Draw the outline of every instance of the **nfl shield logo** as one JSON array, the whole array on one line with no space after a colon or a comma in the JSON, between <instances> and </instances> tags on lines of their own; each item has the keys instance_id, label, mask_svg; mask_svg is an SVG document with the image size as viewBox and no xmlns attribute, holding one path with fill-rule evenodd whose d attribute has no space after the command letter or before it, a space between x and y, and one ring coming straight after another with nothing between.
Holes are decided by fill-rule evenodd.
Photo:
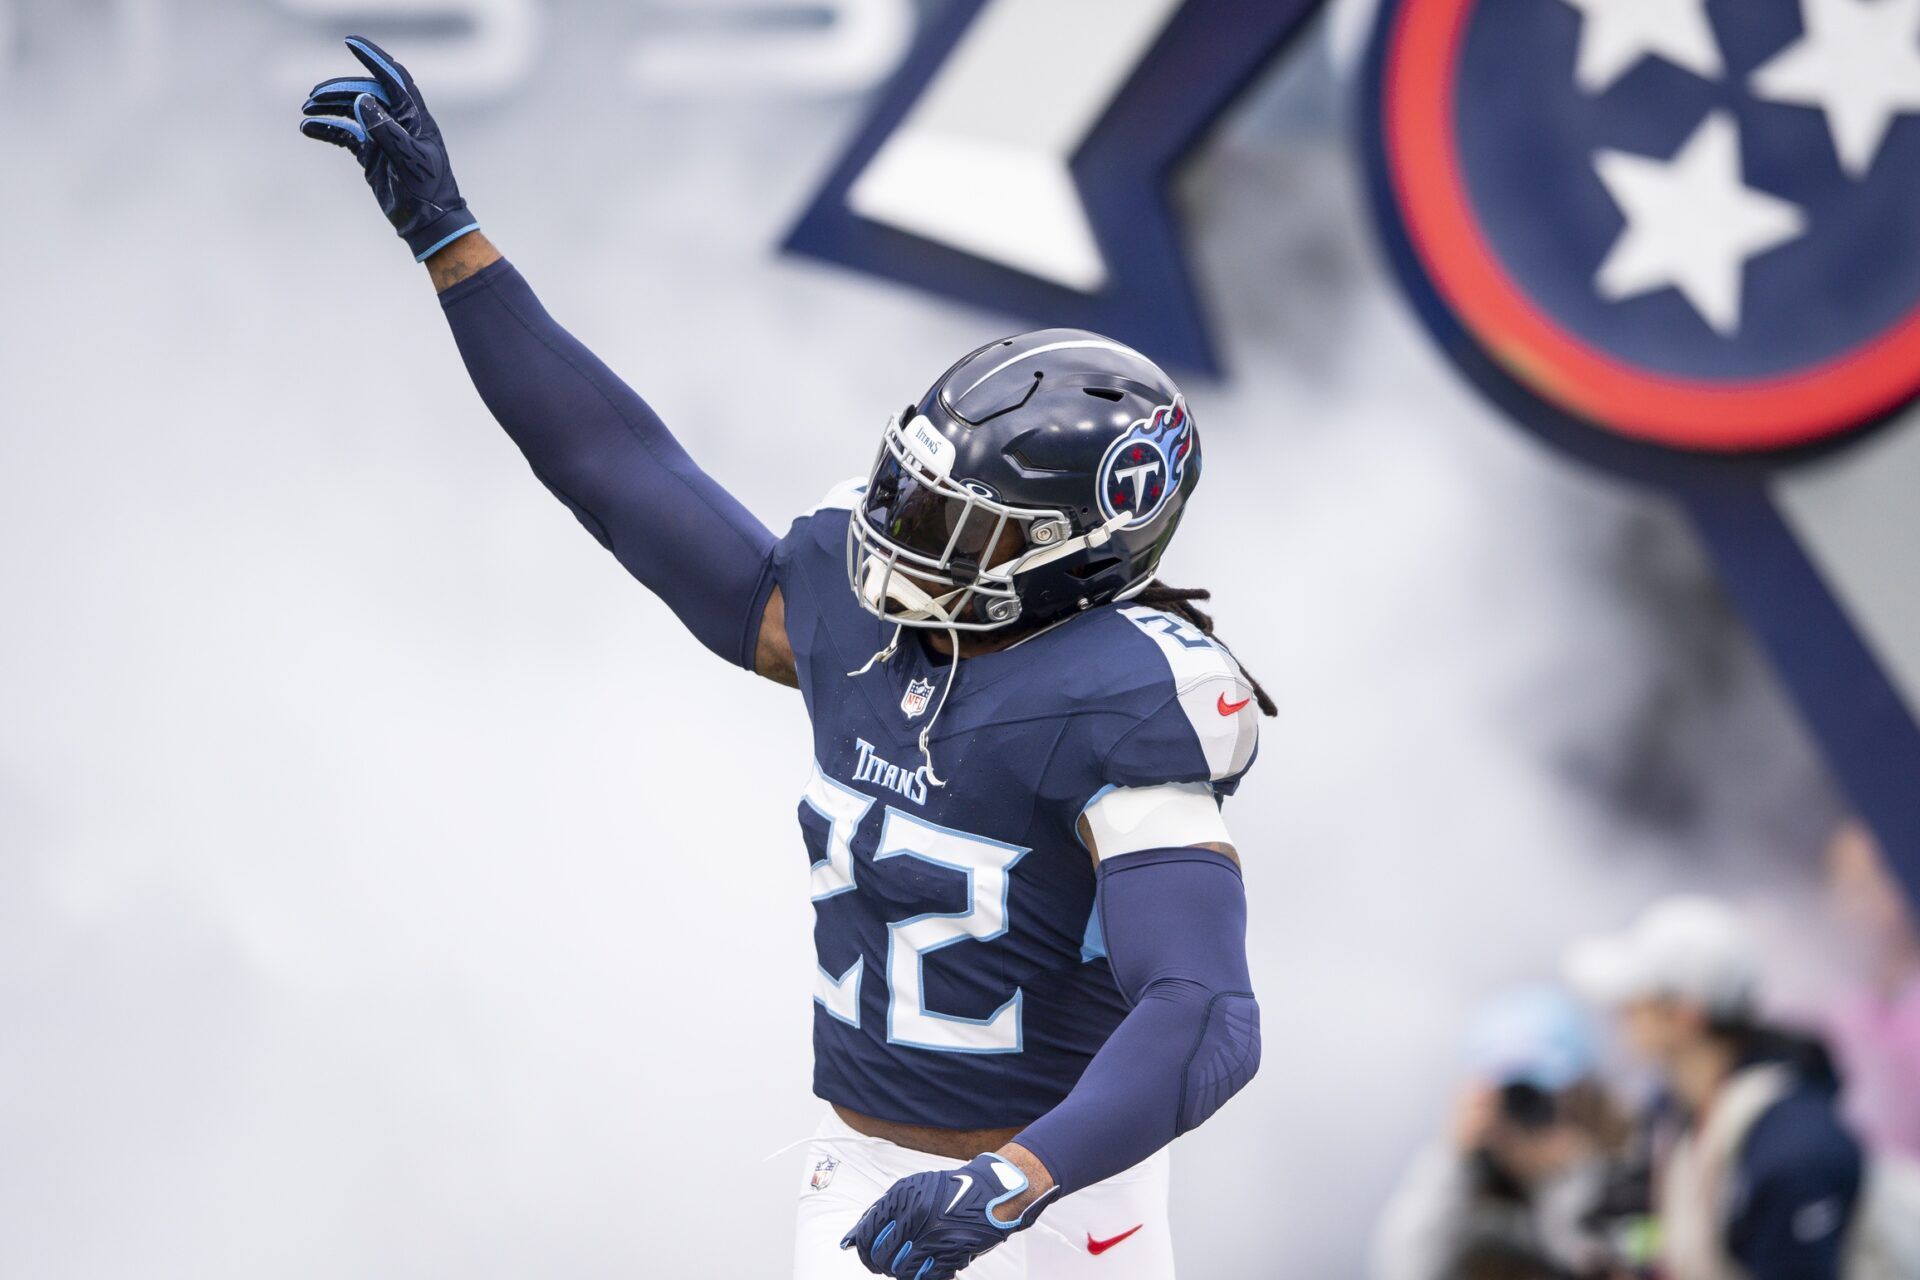
<instances>
[{"instance_id":1,"label":"nfl shield logo","mask_svg":"<svg viewBox=\"0 0 1920 1280\"><path fill-rule=\"evenodd\" d=\"M817 1191L826 1189L833 1180L839 1161L831 1156L821 1156L816 1160L809 1181L810 1190Z\"/></svg>"},{"instance_id":2,"label":"nfl shield logo","mask_svg":"<svg viewBox=\"0 0 1920 1280\"><path fill-rule=\"evenodd\" d=\"M911 681L901 701L901 709L909 720L916 718L925 711L934 689L933 681L926 679L916 679Z\"/></svg>"}]
</instances>

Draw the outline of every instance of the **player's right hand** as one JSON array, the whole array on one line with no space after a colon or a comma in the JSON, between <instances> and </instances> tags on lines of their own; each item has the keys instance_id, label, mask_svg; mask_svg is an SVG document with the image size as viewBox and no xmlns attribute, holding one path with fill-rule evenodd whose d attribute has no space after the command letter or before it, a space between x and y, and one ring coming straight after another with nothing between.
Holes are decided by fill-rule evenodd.
<instances>
[{"instance_id":1,"label":"player's right hand","mask_svg":"<svg viewBox=\"0 0 1920 1280\"><path fill-rule=\"evenodd\" d=\"M355 155L383 212L420 261L479 226L454 182L440 130L425 105L410 74L378 46L355 35L344 42L371 76L335 79L317 84L304 105L300 131L306 136L344 148Z\"/></svg>"},{"instance_id":2,"label":"player's right hand","mask_svg":"<svg viewBox=\"0 0 1920 1280\"><path fill-rule=\"evenodd\" d=\"M871 1206L841 1241L841 1249L852 1249L870 1272L900 1280L949 1280L1010 1235L1033 1225L1051 1197L1051 1191L1010 1222L1001 1220L994 1210L1028 1190L1029 1180L1014 1164L995 1154L984 1154L959 1169L918 1173L899 1180Z\"/></svg>"}]
</instances>

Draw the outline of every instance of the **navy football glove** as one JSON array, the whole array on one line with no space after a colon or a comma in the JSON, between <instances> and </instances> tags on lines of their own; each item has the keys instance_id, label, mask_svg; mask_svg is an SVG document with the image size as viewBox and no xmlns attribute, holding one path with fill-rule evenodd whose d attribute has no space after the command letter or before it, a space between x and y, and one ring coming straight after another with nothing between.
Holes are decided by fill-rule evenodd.
<instances>
[{"instance_id":1,"label":"navy football glove","mask_svg":"<svg viewBox=\"0 0 1920 1280\"><path fill-rule=\"evenodd\" d=\"M993 1209L1023 1193L1030 1183L1024 1174L1007 1160L989 1153L956 1170L922 1173L899 1180L870 1207L840 1245L857 1249L862 1263L873 1273L905 1280L947 1280L1012 1234L1032 1225L1053 1193L1043 1196L1016 1220L1002 1221Z\"/></svg>"},{"instance_id":2,"label":"navy football glove","mask_svg":"<svg viewBox=\"0 0 1920 1280\"><path fill-rule=\"evenodd\" d=\"M305 136L346 148L356 156L382 210L420 261L478 226L452 176L442 137L410 74L380 48L357 35L344 42L372 77L328 80L315 87L304 106L300 130Z\"/></svg>"}]
</instances>

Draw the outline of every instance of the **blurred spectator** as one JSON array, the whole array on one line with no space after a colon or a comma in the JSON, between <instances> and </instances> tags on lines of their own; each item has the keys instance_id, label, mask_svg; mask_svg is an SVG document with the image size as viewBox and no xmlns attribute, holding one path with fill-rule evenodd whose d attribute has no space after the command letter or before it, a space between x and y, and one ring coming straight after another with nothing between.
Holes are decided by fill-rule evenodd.
<instances>
[{"instance_id":1,"label":"blurred spectator","mask_svg":"<svg viewBox=\"0 0 1920 1280\"><path fill-rule=\"evenodd\" d=\"M1632 1050L1656 1070L1671 1097L1672 1117L1656 1147L1655 1196L1660 1219L1662 1275L1668 1280L1819 1280L1864 1274L1843 1266L1863 1180L1863 1151L1837 1115L1838 1076L1821 1044L1763 1024L1757 1013L1759 950L1735 911L1712 899L1683 897L1656 903L1625 934L1585 941L1569 952L1568 971L1576 986L1612 1009Z\"/></svg>"},{"instance_id":2,"label":"blurred spectator","mask_svg":"<svg viewBox=\"0 0 1920 1280\"><path fill-rule=\"evenodd\" d=\"M1857 981L1835 1001L1829 1025L1836 1052L1847 1074L1846 1115L1872 1148L1920 1158L1920 939L1908 901L1868 831L1856 822L1841 829L1829 847L1827 860L1830 900Z\"/></svg>"},{"instance_id":3,"label":"blurred spectator","mask_svg":"<svg viewBox=\"0 0 1920 1280\"><path fill-rule=\"evenodd\" d=\"M1458 1098L1450 1140L1420 1153L1407 1169L1382 1216L1373 1240L1372 1267L1376 1280L1546 1280L1605 1275L1606 1246L1589 1221L1608 1189L1607 1152L1617 1147L1627 1128L1595 1078L1595 1037L1582 1011L1557 988L1529 986L1489 1003L1471 1028L1466 1050L1473 1081Z\"/></svg>"}]
</instances>

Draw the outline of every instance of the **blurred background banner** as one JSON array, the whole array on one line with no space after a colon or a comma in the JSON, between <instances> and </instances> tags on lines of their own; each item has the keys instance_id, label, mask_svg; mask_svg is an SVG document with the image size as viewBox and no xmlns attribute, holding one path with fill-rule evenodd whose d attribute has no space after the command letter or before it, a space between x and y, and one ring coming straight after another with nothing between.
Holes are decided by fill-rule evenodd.
<instances>
[{"instance_id":1,"label":"blurred background banner","mask_svg":"<svg viewBox=\"0 0 1920 1280\"><path fill-rule=\"evenodd\" d=\"M1920 440L1907 415L1920 380L1920 123L1920 11L1857 0L1764 0L1739 12L1693 0L1643 8L1580 0L1389 0L1341 6L1345 27L1373 26L1357 81L1358 137L1386 250L1413 305L1454 363L1514 420L1582 458L1679 497L1848 791L1920 900L1920 619L1909 553L1920 533ZM787 243L789 248L1050 322L1100 327L1172 361L1218 368L1168 197L1174 169L1321 5L1315 0L1246 5L1235 0L956 0L930 25Z\"/></svg>"},{"instance_id":2,"label":"blurred background banner","mask_svg":"<svg viewBox=\"0 0 1920 1280\"><path fill-rule=\"evenodd\" d=\"M800 700L721 667L550 498L474 396L425 276L379 216L351 159L295 132L307 87L354 67L338 40L358 28L416 68L477 214L558 317L649 399L702 466L776 530L871 460L883 423L962 353L1030 323L1011 301L965 300L776 250L884 97L913 40L959 10L927 0L0 0L0 629L0 1276L713 1276L716 1194L738 1208L726 1242L739 1277L780 1275L789 1262L798 1155L766 1158L811 1131L812 906L793 813L810 770ZM1333 7L1258 72L1166 188L1223 379L1189 389L1209 468L1165 565L1174 585L1211 588L1221 633L1282 706L1229 816L1245 863L1267 1061L1229 1115L1176 1145L1174 1219L1185 1269L1230 1280L1360 1274L1372 1220L1455 1088L1458 1032L1492 989L1553 976L1569 938L1614 930L1660 894L1727 894L1757 917L1790 996L1817 1002L1863 929L1829 925L1820 852L1851 811L1669 493L1537 446L1441 358L1379 249L1347 108L1369 12ZM1825 511L1822 580L1897 523L1913 433L1891 427L1767 478L1790 520ZM1904 114L1889 129L1874 177L1913 142ZM1218 87L1182 61L1196 101Z\"/></svg>"},{"instance_id":3,"label":"blurred background banner","mask_svg":"<svg viewBox=\"0 0 1920 1280\"><path fill-rule=\"evenodd\" d=\"M997 0L954 0L939 9L785 244L791 250L920 285L971 302L1111 334L1177 366L1217 372L1218 361L1169 197L1172 173L1235 100L1322 7L1325 0L1052 0L1034 5Z\"/></svg>"},{"instance_id":4,"label":"blurred background banner","mask_svg":"<svg viewBox=\"0 0 1920 1280\"><path fill-rule=\"evenodd\" d=\"M1910 555L1919 531L1920 439L1908 410L1920 388L1920 236L1920 128L1920 54L1920 15L1844 0L1764 0L1717 24L1704 2L1640 8L1592 2L1528 5L1489 0L1387 0L1365 67L1363 144L1389 252L1419 312L1458 366L1514 418L1581 456L1666 488L1685 501L1731 592L1763 639L1838 774L1920 900L1920 640Z\"/></svg>"}]
</instances>

